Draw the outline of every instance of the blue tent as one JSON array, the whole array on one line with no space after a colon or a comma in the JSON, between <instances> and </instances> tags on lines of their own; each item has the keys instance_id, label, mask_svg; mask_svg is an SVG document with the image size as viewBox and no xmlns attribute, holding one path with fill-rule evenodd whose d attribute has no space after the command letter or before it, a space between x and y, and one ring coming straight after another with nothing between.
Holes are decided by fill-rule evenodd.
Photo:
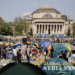
<instances>
[{"instance_id":1,"label":"blue tent","mask_svg":"<svg viewBox=\"0 0 75 75\"><path fill-rule=\"evenodd\" d=\"M44 42L43 45L43 50L46 50L47 47L52 44L49 40L48 42Z\"/></svg>"},{"instance_id":2,"label":"blue tent","mask_svg":"<svg viewBox=\"0 0 75 75\"><path fill-rule=\"evenodd\" d=\"M68 62L63 59L59 58L51 58L53 59L49 59L43 62L39 67L41 69L48 75L72 75L73 70L72 67L74 66L68 65ZM69 69L65 70L64 67L68 68L69 66L71 69L72 70L67 70ZM56 69L60 67L62 69ZM63 65L64 61L66 64ZM54 70L53 68L54 66ZM57 64L56 65L56 63L57 63Z\"/></svg>"},{"instance_id":3,"label":"blue tent","mask_svg":"<svg viewBox=\"0 0 75 75\"><path fill-rule=\"evenodd\" d=\"M21 43L17 43L12 46L16 46L17 47L21 45Z\"/></svg>"},{"instance_id":4,"label":"blue tent","mask_svg":"<svg viewBox=\"0 0 75 75\"><path fill-rule=\"evenodd\" d=\"M49 42L46 40L42 40L44 41L41 41L38 43L42 45L44 42Z\"/></svg>"},{"instance_id":5,"label":"blue tent","mask_svg":"<svg viewBox=\"0 0 75 75\"><path fill-rule=\"evenodd\" d=\"M63 51L65 52L65 49L68 53L69 52L68 48L62 44L56 44L52 45L54 49L54 58L57 58L58 57L58 53L62 53L60 52Z\"/></svg>"},{"instance_id":6,"label":"blue tent","mask_svg":"<svg viewBox=\"0 0 75 75\"><path fill-rule=\"evenodd\" d=\"M38 43L41 44L43 46L43 50L45 50L48 46L52 44L50 41L44 40Z\"/></svg>"}]
</instances>

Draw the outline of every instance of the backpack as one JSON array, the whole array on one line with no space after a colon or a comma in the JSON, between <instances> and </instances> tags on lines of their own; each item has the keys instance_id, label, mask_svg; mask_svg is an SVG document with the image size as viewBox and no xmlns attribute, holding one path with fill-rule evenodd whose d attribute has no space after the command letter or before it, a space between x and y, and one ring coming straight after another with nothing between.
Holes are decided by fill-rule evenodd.
<instances>
[{"instance_id":1,"label":"backpack","mask_svg":"<svg viewBox=\"0 0 75 75\"><path fill-rule=\"evenodd\" d=\"M5 56L6 52L6 51L4 51L3 53Z\"/></svg>"}]
</instances>

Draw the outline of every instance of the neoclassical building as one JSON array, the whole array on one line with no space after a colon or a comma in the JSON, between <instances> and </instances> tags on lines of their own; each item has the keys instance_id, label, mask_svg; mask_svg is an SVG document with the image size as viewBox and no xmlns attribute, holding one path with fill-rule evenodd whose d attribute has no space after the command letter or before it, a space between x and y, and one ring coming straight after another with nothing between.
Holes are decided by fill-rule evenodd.
<instances>
[{"instance_id":1,"label":"neoclassical building","mask_svg":"<svg viewBox=\"0 0 75 75\"><path fill-rule=\"evenodd\" d=\"M33 35L36 36L34 35L39 36L37 35L41 36L42 34L45 35L49 35L50 36L54 34L61 34L66 35L64 34L68 31L68 27L72 33L72 29L70 28L72 28L73 20L67 19L67 16L66 15L62 15L61 12L58 11L54 8L50 6L46 5L44 6L42 6L35 10L34 12L30 13L23 13L23 18L27 21L31 23L31 27L33 31Z\"/></svg>"}]
</instances>

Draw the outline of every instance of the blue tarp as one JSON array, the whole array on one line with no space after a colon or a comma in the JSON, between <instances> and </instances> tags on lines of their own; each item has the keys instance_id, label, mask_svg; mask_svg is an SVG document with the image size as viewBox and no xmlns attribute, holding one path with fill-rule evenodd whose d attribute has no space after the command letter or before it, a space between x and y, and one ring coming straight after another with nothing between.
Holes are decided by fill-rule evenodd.
<instances>
[{"instance_id":1,"label":"blue tarp","mask_svg":"<svg viewBox=\"0 0 75 75\"><path fill-rule=\"evenodd\" d=\"M64 37L64 35L62 34L58 34L59 37Z\"/></svg>"},{"instance_id":2,"label":"blue tarp","mask_svg":"<svg viewBox=\"0 0 75 75\"><path fill-rule=\"evenodd\" d=\"M53 37L63 37L65 35L61 34L53 34Z\"/></svg>"},{"instance_id":3,"label":"blue tarp","mask_svg":"<svg viewBox=\"0 0 75 75\"><path fill-rule=\"evenodd\" d=\"M57 34L53 34L53 37L57 37Z\"/></svg>"},{"instance_id":4,"label":"blue tarp","mask_svg":"<svg viewBox=\"0 0 75 75\"><path fill-rule=\"evenodd\" d=\"M62 44L55 44L53 45L52 45L54 49L54 58L57 58L58 57L58 53L62 53L60 52L63 51L65 52L65 49L68 53L69 51L67 47L66 47Z\"/></svg>"},{"instance_id":5,"label":"blue tarp","mask_svg":"<svg viewBox=\"0 0 75 75\"><path fill-rule=\"evenodd\" d=\"M43 34L38 34L38 36L43 37Z\"/></svg>"},{"instance_id":6,"label":"blue tarp","mask_svg":"<svg viewBox=\"0 0 75 75\"><path fill-rule=\"evenodd\" d=\"M21 43L17 43L12 46L16 46L17 47L21 45Z\"/></svg>"},{"instance_id":7,"label":"blue tarp","mask_svg":"<svg viewBox=\"0 0 75 75\"><path fill-rule=\"evenodd\" d=\"M11 54L6 53L6 57L11 58L14 56Z\"/></svg>"},{"instance_id":8,"label":"blue tarp","mask_svg":"<svg viewBox=\"0 0 75 75\"><path fill-rule=\"evenodd\" d=\"M44 34L44 36L49 37L49 35L48 34Z\"/></svg>"},{"instance_id":9,"label":"blue tarp","mask_svg":"<svg viewBox=\"0 0 75 75\"><path fill-rule=\"evenodd\" d=\"M59 58L51 58L53 59L49 59L43 62L39 67L41 69L48 75L74 75L72 74L73 72L72 66L73 67L72 65L68 65L68 62L63 59ZM64 67L68 68L69 66L71 70L67 70L69 69L65 70ZM65 61L66 64L67 65L63 64L65 65L62 65ZM65 73L63 74L59 74L59 72ZM56 64L53 65L54 62ZM60 63L58 65L56 63ZM59 69L60 66L61 69ZM52 68L55 67L54 69ZM51 63L52 63L53 64L51 64Z\"/></svg>"}]
</instances>

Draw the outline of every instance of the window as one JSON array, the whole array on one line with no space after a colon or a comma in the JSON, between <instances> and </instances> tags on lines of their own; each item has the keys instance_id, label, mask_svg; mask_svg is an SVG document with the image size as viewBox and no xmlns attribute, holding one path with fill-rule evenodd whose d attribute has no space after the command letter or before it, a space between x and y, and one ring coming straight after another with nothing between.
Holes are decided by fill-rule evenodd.
<instances>
[{"instance_id":1,"label":"window","mask_svg":"<svg viewBox=\"0 0 75 75\"><path fill-rule=\"evenodd\" d=\"M51 18L53 17L49 14L47 14L42 17L44 18Z\"/></svg>"}]
</instances>

